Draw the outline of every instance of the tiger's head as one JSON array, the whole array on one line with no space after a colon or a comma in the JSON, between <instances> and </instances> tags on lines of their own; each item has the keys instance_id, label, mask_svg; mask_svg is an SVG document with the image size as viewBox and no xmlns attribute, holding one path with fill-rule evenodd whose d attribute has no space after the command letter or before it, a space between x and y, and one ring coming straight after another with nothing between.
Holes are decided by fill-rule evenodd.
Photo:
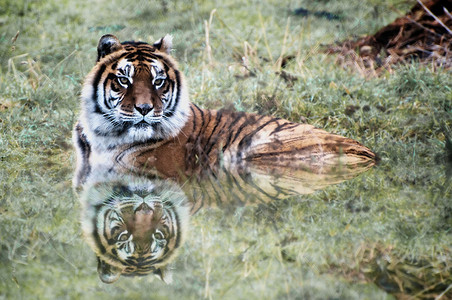
<instances>
[{"instance_id":1,"label":"tiger's head","mask_svg":"<svg viewBox=\"0 0 452 300\"><path fill-rule=\"evenodd\" d=\"M182 73L178 69L177 63L170 55L172 44L172 37L167 35L152 45L142 42L120 42L114 35L103 35L100 40L97 48L98 54L97 63L85 80L82 92L82 113L81 122L88 140L92 146L104 149L124 144L159 140L176 136L184 125L188 117L189 105L188 93Z\"/></svg>"},{"instance_id":2,"label":"tiger's head","mask_svg":"<svg viewBox=\"0 0 452 300\"><path fill-rule=\"evenodd\" d=\"M168 270L168 264L175 258L177 251L183 243L188 224L189 212L185 195L178 185L170 181L156 180L150 180L128 176L121 180L96 183L84 188L81 198L82 206L81 223L85 239L97 255L98 265L97 269L101 280L106 283L111 283L117 280L121 275L130 276L141 276L153 273L167 283L171 281L171 274Z\"/></svg>"}]
</instances>

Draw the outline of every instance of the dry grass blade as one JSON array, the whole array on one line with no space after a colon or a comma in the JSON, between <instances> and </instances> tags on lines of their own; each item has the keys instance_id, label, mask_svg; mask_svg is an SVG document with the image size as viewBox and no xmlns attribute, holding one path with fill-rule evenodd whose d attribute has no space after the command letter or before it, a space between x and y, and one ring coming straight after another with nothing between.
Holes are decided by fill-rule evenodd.
<instances>
[{"instance_id":1,"label":"dry grass blade","mask_svg":"<svg viewBox=\"0 0 452 300\"><path fill-rule=\"evenodd\" d=\"M209 21L205 20L204 21L205 32L206 52L208 60L209 65L212 65L213 61L212 56L212 49L210 43L210 32L212 24L213 18L214 13L215 15L216 9L213 9L210 14Z\"/></svg>"},{"instance_id":2,"label":"dry grass blade","mask_svg":"<svg viewBox=\"0 0 452 300\"><path fill-rule=\"evenodd\" d=\"M19 36L20 31L17 31L17 32L13 38L11 39L11 43L14 44Z\"/></svg>"},{"instance_id":3,"label":"dry grass blade","mask_svg":"<svg viewBox=\"0 0 452 300\"><path fill-rule=\"evenodd\" d=\"M423 1L418 0L417 1L429 15L430 15L442 26L448 31L448 33L452 35L452 31L435 15L421 2ZM443 9L447 10L444 6Z\"/></svg>"}]
</instances>

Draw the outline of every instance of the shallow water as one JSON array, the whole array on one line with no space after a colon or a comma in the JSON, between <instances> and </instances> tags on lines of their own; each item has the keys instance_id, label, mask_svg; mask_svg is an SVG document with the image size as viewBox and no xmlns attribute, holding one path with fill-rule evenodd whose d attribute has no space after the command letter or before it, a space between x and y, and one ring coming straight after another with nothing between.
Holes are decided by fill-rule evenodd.
<instances>
[{"instance_id":1,"label":"shallow water","mask_svg":"<svg viewBox=\"0 0 452 300\"><path fill-rule=\"evenodd\" d=\"M1 257L3 268L10 270L2 275L2 293L8 298L142 298L254 298L258 295L268 298L310 298L382 299L407 296L426 297L450 297L450 240L450 178L444 165L418 169L417 174L393 169L385 162L358 175L341 173L313 174L306 171L288 176L255 172L233 173L224 171L200 180L177 182L134 175L115 175L100 177L90 182L77 194L72 192L67 179L63 183L54 180L54 191L44 191L37 177L28 180L36 195L31 200L41 202L33 207L27 204L26 191L14 191L24 199L16 209L2 208L3 247ZM160 204L168 217L177 220L178 234L172 238L155 219L162 215ZM150 251L157 255L168 245L178 250L171 252L169 262L157 262L146 256ZM135 251L139 267L130 267L121 274L117 258L130 262L128 254ZM158 274L136 277L127 276L127 272L136 274L149 272ZM104 249L106 245L117 249L115 258ZM143 227L152 228L150 235L143 232ZM18 178L27 179L26 171ZM151 244L151 249L145 249L145 244ZM115 282L109 285L100 280ZM167 283L157 278L162 276Z\"/></svg>"}]
</instances>

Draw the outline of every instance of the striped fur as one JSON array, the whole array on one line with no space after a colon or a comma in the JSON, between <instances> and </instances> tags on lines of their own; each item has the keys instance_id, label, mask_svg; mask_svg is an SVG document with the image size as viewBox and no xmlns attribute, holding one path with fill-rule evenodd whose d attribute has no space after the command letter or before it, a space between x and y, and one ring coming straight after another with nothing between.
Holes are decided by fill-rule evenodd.
<instances>
[{"instance_id":1,"label":"striped fur","mask_svg":"<svg viewBox=\"0 0 452 300\"><path fill-rule=\"evenodd\" d=\"M165 180L151 180L128 176L119 176L114 180L85 186L81 199L83 205L82 212L82 227L85 238L96 254L98 259L98 271L100 279L106 283L111 283L117 280L121 275L128 276L141 276L153 273L166 282L170 281L170 274L167 269L167 265L174 259L177 251L183 243L188 224L188 216L189 210L184 192L173 182Z\"/></svg>"},{"instance_id":2,"label":"striped fur","mask_svg":"<svg viewBox=\"0 0 452 300\"><path fill-rule=\"evenodd\" d=\"M104 36L101 40L98 47L99 55L97 64L87 76L82 92L82 110L80 121L87 139L93 149L104 151L124 144L138 142L146 142L175 136L186 123L188 108L188 95L182 74L177 70L177 64L169 54L158 48L158 44L150 45L138 42L127 42L120 44L115 37L111 43L115 42L114 52L108 53L105 49L101 50L109 36Z\"/></svg>"},{"instance_id":3,"label":"striped fur","mask_svg":"<svg viewBox=\"0 0 452 300\"><path fill-rule=\"evenodd\" d=\"M353 140L318 129L310 125L294 123L283 119L240 112L219 111L202 109L188 101L187 87L174 59L170 56L171 40L166 36L153 45L140 42L126 42L121 44L114 36L108 35L101 38L98 48L98 62L86 79L82 94L82 114L74 132L74 141L78 155L78 165L74 182L77 187L87 180L93 167L100 166L110 169L139 172L173 178L182 178L224 167L231 169L243 169L250 168L275 172L289 172L294 169L307 170L321 174L337 170L363 170L375 164L376 156L371 150Z\"/></svg>"},{"instance_id":4,"label":"striped fur","mask_svg":"<svg viewBox=\"0 0 452 300\"><path fill-rule=\"evenodd\" d=\"M310 125L294 123L283 119L240 112L204 110L191 103L189 118L186 125L176 137L155 143L133 144L122 148L114 158L116 162L124 168L135 172L154 173L168 177L176 177L187 176L204 172L215 172L220 165L230 169L267 169L273 172L288 172L299 169L317 173L325 173L335 171L343 172L355 169L362 171L373 165L375 161L375 154L366 147L353 140L318 129Z\"/></svg>"}]
</instances>

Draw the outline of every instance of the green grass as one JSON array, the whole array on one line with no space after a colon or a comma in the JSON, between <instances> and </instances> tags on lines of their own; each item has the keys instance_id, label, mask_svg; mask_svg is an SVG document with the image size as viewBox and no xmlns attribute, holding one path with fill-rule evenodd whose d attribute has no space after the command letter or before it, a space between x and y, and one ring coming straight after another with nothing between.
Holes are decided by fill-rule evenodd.
<instances>
[{"instance_id":1,"label":"green grass","mask_svg":"<svg viewBox=\"0 0 452 300\"><path fill-rule=\"evenodd\" d=\"M452 77L450 71L417 64L395 67L393 72L370 78L361 77L359 68L345 70L335 64L335 57L321 53L322 45L374 32L397 17L397 10L406 11L414 3L396 0L334 1L197 1L190 3L181 0L130 3L126 1L0 1L0 294L0 298L145 298L166 299L181 298L243 299L247 298L330 299L388 299L410 295L420 298L435 297L446 291L442 299L452 298L452 183L452 148ZM123 278L110 287L97 280L95 256L82 240L78 221L80 204L70 188L74 159L70 136L79 111L79 94L83 78L95 63L97 40L104 33L113 33L123 40L137 39L151 42L168 33L174 36L174 54L189 82L192 101L206 108L228 107L238 110L272 115L308 123L359 140L379 154L381 163L362 176L308 195L264 205L205 209L192 217L188 240L174 266L174 284L168 286L158 280ZM301 6L311 10L326 10L341 16L339 20L294 16L291 11ZM278 58L293 55L284 70L297 78L293 83L281 79ZM242 57L246 58L248 71L243 68ZM11 41L19 30L18 40Z\"/></svg>"}]
</instances>

